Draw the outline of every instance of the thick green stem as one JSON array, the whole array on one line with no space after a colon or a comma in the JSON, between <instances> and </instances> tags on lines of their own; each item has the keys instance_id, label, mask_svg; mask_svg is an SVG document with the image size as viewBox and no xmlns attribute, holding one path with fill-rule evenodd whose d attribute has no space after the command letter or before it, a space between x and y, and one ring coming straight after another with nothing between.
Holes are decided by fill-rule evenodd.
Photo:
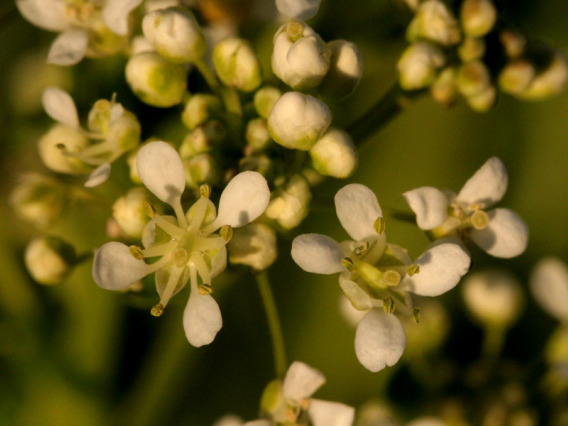
<instances>
[{"instance_id":1,"label":"thick green stem","mask_svg":"<svg viewBox=\"0 0 568 426\"><path fill-rule=\"evenodd\" d=\"M268 278L266 272L262 272L255 275L263 303L267 318L272 341L276 373L279 378L283 379L286 373L287 365L286 356L282 331L278 314Z\"/></svg>"}]
</instances>

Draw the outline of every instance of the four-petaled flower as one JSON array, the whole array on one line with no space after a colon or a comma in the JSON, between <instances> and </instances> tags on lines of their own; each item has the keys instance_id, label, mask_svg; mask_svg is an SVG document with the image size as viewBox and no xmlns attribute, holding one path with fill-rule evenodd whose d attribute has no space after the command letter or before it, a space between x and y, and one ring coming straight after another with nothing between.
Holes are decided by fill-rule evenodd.
<instances>
[{"instance_id":1,"label":"four-petaled flower","mask_svg":"<svg viewBox=\"0 0 568 426\"><path fill-rule=\"evenodd\" d=\"M526 248L528 240L528 228L521 218L514 212L505 208L497 208L487 211L484 210L500 201L506 192L508 181L507 171L501 160L496 157L492 157L468 180L457 195L449 190L442 191L433 187L421 187L407 192L403 194L410 207L415 213L418 226L422 229L427 231L433 239L455 236L467 240L471 240L490 255L502 258L510 258L520 255Z\"/></svg>"},{"instance_id":2,"label":"four-petaled flower","mask_svg":"<svg viewBox=\"0 0 568 426\"><path fill-rule=\"evenodd\" d=\"M239 227L251 222L263 213L270 199L270 192L265 178L258 173L249 171L238 174L229 182L220 197L218 215L213 203L209 200L210 188L206 186L201 187L201 196L185 214L181 204L181 196L185 188L185 173L182 161L177 151L165 142L150 142L141 148L137 157L137 169L142 182L155 196L173 208L176 217L160 215L150 208L149 213L152 219L145 228L142 239L144 248L130 246L117 242L109 242L100 247L95 255L93 267L93 278L100 287L111 290L121 290L154 271L156 286L161 302L152 308L152 314L159 317L170 299L190 281L190 296L182 318L187 339L195 347L211 343L222 325L221 313L215 300L211 296L211 279L225 269L227 255L225 247L231 236L233 227ZM160 257L153 263L145 263L144 258ZM221 227L220 234L214 233Z\"/></svg>"},{"instance_id":3,"label":"four-petaled flower","mask_svg":"<svg viewBox=\"0 0 568 426\"><path fill-rule=\"evenodd\" d=\"M453 288L470 267L470 257L460 245L448 240L442 240L432 245L413 262L405 249L399 246L387 243L384 228L385 224L380 206L374 193L364 185L350 184L339 190L335 197L336 213L343 227L352 239L339 243L327 236L318 234L304 234L295 238L292 244L292 257L301 268L308 272L323 274L339 273L339 283L344 293L356 309L367 312L357 327L355 345L357 357L363 366L374 372L395 364L403 353L406 343L404 329L397 317L393 315L396 300L397 313L409 315L413 314L411 298L408 292L423 296L437 296Z\"/></svg>"}]
</instances>

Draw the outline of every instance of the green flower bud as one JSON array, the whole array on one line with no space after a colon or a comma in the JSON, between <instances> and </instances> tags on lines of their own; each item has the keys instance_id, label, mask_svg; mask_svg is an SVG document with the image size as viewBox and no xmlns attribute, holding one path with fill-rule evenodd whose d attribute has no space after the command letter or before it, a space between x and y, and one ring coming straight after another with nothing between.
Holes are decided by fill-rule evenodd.
<instances>
[{"instance_id":1,"label":"green flower bud","mask_svg":"<svg viewBox=\"0 0 568 426\"><path fill-rule=\"evenodd\" d=\"M438 69L442 67L446 60L445 56L441 50L432 44L425 42L415 42L407 47L404 51L399 60L397 66L399 73L399 83L402 88L406 90L415 90L424 88L430 86L434 81L436 77Z\"/></svg>"},{"instance_id":2,"label":"green flower bud","mask_svg":"<svg viewBox=\"0 0 568 426\"><path fill-rule=\"evenodd\" d=\"M323 175L339 178L345 178L351 175L354 171L357 165L357 151L350 136L346 133L337 129L331 128L323 135L309 151L312 161L314 169Z\"/></svg>"},{"instance_id":3,"label":"green flower bud","mask_svg":"<svg viewBox=\"0 0 568 426\"><path fill-rule=\"evenodd\" d=\"M205 37L194 16L190 10L178 7L173 7L165 9L159 9L145 15L142 22L142 27L144 35L158 53L168 60L174 63L182 63L195 61L200 59L206 51L206 42Z\"/></svg>"},{"instance_id":4,"label":"green flower bud","mask_svg":"<svg viewBox=\"0 0 568 426\"><path fill-rule=\"evenodd\" d=\"M186 183L190 188L196 188L205 183L212 185L217 185L220 180L220 170L218 165L214 158L209 154L203 153L184 160Z\"/></svg>"},{"instance_id":5,"label":"green flower bud","mask_svg":"<svg viewBox=\"0 0 568 426\"><path fill-rule=\"evenodd\" d=\"M249 43L245 40L238 38L229 38L221 41L216 45L212 55L212 59L219 79L227 86L232 87L245 92L250 92L256 89L262 82L262 78L259 60Z\"/></svg>"},{"instance_id":6,"label":"green flower bud","mask_svg":"<svg viewBox=\"0 0 568 426\"><path fill-rule=\"evenodd\" d=\"M26 248L24 255L24 261L27 269L34 280L41 284L48 285L53 285L60 284L68 275L72 270L73 266L76 261L76 255L73 247L58 238L45 237L43 238L37 238L31 241Z\"/></svg>"},{"instance_id":7,"label":"green flower bud","mask_svg":"<svg viewBox=\"0 0 568 426\"><path fill-rule=\"evenodd\" d=\"M275 196L270 202L265 212L266 216L274 220L285 229L292 229L299 225L306 216L308 212L309 203L312 196L309 186L305 178L301 175L294 175L286 185L275 192Z\"/></svg>"},{"instance_id":8,"label":"green flower bud","mask_svg":"<svg viewBox=\"0 0 568 426\"><path fill-rule=\"evenodd\" d=\"M428 0L421 3L418 7L415 17L409 25L407 31L407 39L411 42L421 39L427 39L445 46L449 46L459 43L461 39L461 35L458 23L453 14L443 2L436 0Z\"/></svg>"},{"instance_id":9,"label":"green flower bud","mask_svg":"<svg viewBox=\"0 0 568 426\"><path fill-rule=\"evenodd\" d=\"M331 54L329 70L320 86L321 93L328 97L341 98L346 97L354 91L360 80L363 69L363 57L362 53L356 44L342 40L335 40L327 44Z\"/></svg>"},{"instance_id":10,"label":"green flower bud","mask_svg":"<svg viewBox=\"0 0 568 426\"><path fill-rule=\"evenodd\" d=\"M246 129L246 139L248 144L255 150L262 150L266 148L271 141L270 133L269 133L267 125L267 121L263 118L258 118L250 120L247 124Z\"/></svg>"},{"instance_id":11,"label":"green flower bud","mask_svg":"<svg viewBox=\"0 0 568 426\"><path fill-rule=\"evenodd\" d=\"M441 71L435 81L430 88L430 92L434 100L449 107L454 104L457 98L456 71L454 67L448 67Z\"/></svg>"},{"instance_id":12,"label":"green flower bud","mask_svg":"<svg viewBox=\"0 0 568 426\"><path fill-rule=\"evenodd\" d=\"M265 270L277 259L276 235L273 229L269 226L262 223L258 223L254 222L240 228L235 229L233 237L228 245L229 257L230 262L236 264L243 264L249 266L255 270L260 271Z\"/></svg>"},{"instance_id":13,"label":"green flower bud","mask_svg":"<svg viewBox=\"0 0 568 426\"><path fill-rule=\"evenodd\" d=\"M280 90L274 87L270 86L265 86L257 91L254 96L254 105L257 112L263 118L267 119L272 108L275 102L279 99L282 94Z\"/></svg>"},{"instance_id":14,"label":"green flower bud","mask_svg":"<svg viewBox=\"0 0 568 426\"><path fill-rule=\"evenodd\" d=\"M68 154L76 153L89 146L89 140L85 134L80 130L61 124L56 124L41 138L38 144L39 155L46 166L50 169L59 173L72 174L80 174L89 172L92 168L81 160Z\"/></svg>"},{"instance_id":15,"label":"green flower bud","mask_svg":"<svg viewBox=\"0 0 568 426\"><path fill-rule=\"evenodd\" d=\"M527 60L517 59L506 65L501 71L498 81L500 89L504 92L512 94L520 94L527 89L535 77L536 71L532 63Z\"/></svg>"},{"instance_id":16,"label":"green flower bud","mask_svg":"<svg viewBox=\"0 0 568 426\"><path fill-rule=\"evenodd\" d=\"M491 79L489 71L486 65L480 61L474 61L462 65L458 68L457 79L458 89L463 96L468 97L474 96L485 91L490 87Z\"/></svg>"},{"instance_id":17,"label":"green flower bud","mask_svg":"<svg viewBox=\"0 0 568 426\"><path fill-rule=\"evenodd\" d=\"M199 125L207 121L222 115L223 107L221 100L215 96L207 94L196 94L191 96L186 104L181 118L183 123L188 129L192 130Z\"/></svg>"},{"instance_id":18,"label":"green flower bud","mask_svg":"<svg viewBox=\"0 0 568 426\"><path fill-rule=\"evenodd\" d=\"M143 230L149 219L146 213L146 204L150 201L147 193L141 186L130 190L122 197L117 200L113 205L112 210L113 216L123 232L130 237L135 238L140 238Z\"/></svg>"},{"instance_id":19,"label":"green flower bud","mask_svg":"<svg viewBox=\"0 0 568 426\"><path fill-rule=\"evenodd\" d=\"M143 102L156 107L170 107L181 103L186 89L187 69L182 65L171 63L155 52L145 52L131 57L126 66L126 79L131 89Z\"/></svg>"},{"instance_id":20,"label":"green flower bud","mask_svg":"<svg viewBox=\"0 0 568 426\"><path fill-rule=\"evenodd\" d=\"M461 20L462 28L465 34L470 37L483 37L493 29L497 19L497 11L495 6L491 0L466 0L462 3L461 10Z\"/></svg>"}]
</instances>

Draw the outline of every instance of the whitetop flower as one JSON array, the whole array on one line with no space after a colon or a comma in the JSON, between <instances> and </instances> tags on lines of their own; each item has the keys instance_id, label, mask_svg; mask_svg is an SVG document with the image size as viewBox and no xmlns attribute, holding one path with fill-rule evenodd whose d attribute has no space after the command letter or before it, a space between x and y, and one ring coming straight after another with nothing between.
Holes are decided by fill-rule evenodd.
<instances>
[{"instance_id":1,"label":"whitetop flower","mask_svg":"<svg viewBox=\"0 0 568 426\"><path fill-rule=\"evenodd\" d=\"M568 268L562 260L554 257L547 257L538 262L531 273L530 280L530 287L533 295L542 308L561 322L568 323Z\"/></svg>"},{"instance_id":2,"label":"whitetop flower","mask_svg":"<svg viewBox=\"0 0 568 426\"><path fill-rule=\"evenodd\" d=\"M59 123L40 141L39 146L40 155L47 166L56 171L63 173L77 173L92 172L84 186L90 187L98 185L105 181L110 176L110 163L114 161L125 152L134 148L139 144L140 140L141 127L136 117L113 99L109 101L105 99L98 100L90 111L88 119L88 130L81 127L75 103L68 93L58 87L49 87L44 90L42 100L45 111L48 115ZM89 144L89 139L97 140L97 143Z\"/></svg>"},{"instance_id":3,"label":"whitetop flower","mask_svg":"<svg viewBox=\"0 0 568 426\"><path fill-rule=\"evenodd\" d=\"M393 314L396 300L396 312L410 316L413 312L408 292L424 296L437 296L453 288L470 267L470 258L460 245L447 241L441 241L433 245L413 262L405 249L393 244L387 244L384 229L385 223L380 206L374 193L364 185L350 184L339 190L335 197L336 213L343 227L352 239L339 243L327 236L318 234L304 234L295 238L292 244L292 257L301 268L309 272L324 274L340 273L339 278L340 287L356 309L367 312L357 327L355 345L357 357L364 367L375 372L396 363L404 351L406 339L402 323Z\"/></svg>"},{"instance_id":4,"label":"whitetop flower","mask_svg":"<svg viewBox=\"0 0 568 426\"><path fill-rule=\"evenodd\" d=\"M246 225L262 214L268 204L270 193L266 180L257 172L243 172L234 177L221 194L218 213L209 198L210 190L208 186L201 187L201 196L185 214L181 204L181 196L185 188L185 173L182 161L177 151L165 142L157 141L144 146L138 151L137 168L142 182L155 196L173 208L175 216L160 215L149 209L152 219L145 228L142 239L144 248L128 246L118 242L106 243L96 251L93 266L93 278L100 287L111 290L120 290L154 272L157 290L161 301L151 309L154 316L161 315L170 298L190 282L190 297L183 315L183 323L187 339L194 347L211 343L222 325L221 313L217 304L210 295L212 278L224 270L227 256L225 247L232 233L232 228ZM161 258L153 263L146 263L144 259L156 257ZM221 228L220 234L214 233Z\"/></svg>"},{"instance_id":5,"label":"whitetop flower","mask_svg":"<svg viewBox=\"0 0 568 426\"><path fill-rule=\"evenodd\" d=\"M506 192L508 181L507 171L501 160L496 157L492 157L468 180L457 195L449 190L442 191L432 187L421 187L407 192L403 194L410 207L416 215L417 223L420 228L429 232L430 236L434 238L442 238L450 236L456 236L462 239L471 240L490 255L502 258L511 258L519 255L525 250L528 240L528 230L526 225L516 213L506 208L496 208L488 211L484 211L500 201Z\"/></svg>"},{"instance_id":6,"label":"whitetop flower","mask_svg":"<svg viewBox=\"0 0 568 426\"><path fill-rule=\"evenodd\" d=\"M17 0L16 5L23 16L34 25L47 30L61 33L54 41L49 51L47 62L65 66L77 64L85 55L96 56L115 53L127 47L126 37L129 31L129 15L143 0Z\"/></svg>"}]
</instances>

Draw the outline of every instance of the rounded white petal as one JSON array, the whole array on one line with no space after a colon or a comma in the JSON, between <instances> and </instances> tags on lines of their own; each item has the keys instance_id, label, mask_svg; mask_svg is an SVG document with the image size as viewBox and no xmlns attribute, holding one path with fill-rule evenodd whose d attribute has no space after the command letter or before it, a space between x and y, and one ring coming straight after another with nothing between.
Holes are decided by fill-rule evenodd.
<instances>
[{"instance_id":1,"label":"rounded white petal","mask_svg":"<svg viewBox=\"0 0 568 426\"><path fill-rule=\"evenodd\" d=\"M128 246L122 243L116 242L109 242L100 247L95 254L93 264L92 274L94 280L99 287L109 290L119 290L128 286L141 279L149 273L149 266L143 260L139 260L133 257Z\"/></svg>"},{"instance_id":2,"label":"rounded white petal","mask_svg":"<svg viewBox=\"0 0 568 426\"><path fill-rule=\"evenodd\" d=\"M374 228L374 224L378 217L382 217L382 211L375 195L369 188L361 184L349 184L339 190L335 196L335 202L336 212L341 224L347 233L356 241L361 241L370 238L376 238L378 235Z\"/></svg>"},{"instance_id":3,"label":"rounded white petal","mask_svg":"<svg viewBox=\"0 0 568 426\"><path fill-rule=\"evenodd\" d=\"M508 209L498 208L488 212L489 219L489 223L487 227L481 230L473 229L471 233L471 239L481 248L489 254L496 257L505 258L511 258L519 255L525 251L528 241L528 229L525 223L516 213Z\"/></svg>"},{"instance_id":4,"label":"rounded white petal","mask_svg":"<svg viewBox=\"0 0 568 426\"><path fill-rule=\"evenodd\" d=\"M295 361L289 367L283 382L283 393L284 397L297 401L308 398L320 387L325 383L325 378L321 372L316 369L309 366L303 362Z\"/></svg>"},{"instance_id":5,"label":"rounded white petal","mask_svg":"<svg viewBox=\"0 0 568 426\"><path fill-rule=\"evenodd\" d=\"M75 104L71 96L65 91L57 87L48 87L43 91L42 98L43 107L46 113L52 118L58 122L73 128L79 128L80 126L78 114Z\"/></svg>"},{"instance_id":6,"label":"rounded white petal","mask_svg":"<svg viewBox=\"0 0 568 426\"><path fill-rule=\"evenodd\" d=\"M305 20L309 19L315 16L318 12L321 0L276 0L276 7L280 13L291 18Z\"/></svg>"},{"instance_id":7,"label":"rounded white petal","mask_svg":"<svg viewBox=\"0 0 568 426\"><path fill-rule=\"evenodd\" d=\"M48 53L47 63L64 66L68 66L76 64L82 60L86 52L89 39L86 31L77 29L68 29L59 35L52 44Z\"/></svg>"},{"instance_id":8,"label":"rounded white petal","mask_svg":"<svg viewBox=\"0 0 568 426\"><path fill-rule=\"evenodd\" d=\"M422 187L403 193L403 195L410 207L416 215L417 225L424 230L430 230L442 225L448 216L447 214L448 200L445 194L436 188L432 187Z\"/></svg>"},{"instance_id":9,"label":"rounded white petal","mask_svg":"<svg viewBox=\"0 0 568 426\"><path fill-rule=\"evenodd\" d=\"M546 311L561 321L568 321L568 268L564 262L557 258L550 257L541 260L535 267L530 278L530 285L532 293L535 298Z\"/></svg>"},{"instance_id":10,"label":"rounded white petal","mask_svg":"<svg viewBox=\"0 0 568 426\"><path fill-rule=\"evenodd\" d=\"M411 276L407 275L401 284L401 288L422 296L437 296L446 292L455 287L461 278L469 269L471 260L468 254L460 245L453 243L438 243L430 248L413 263L419 266L419 272Z\"/></svg>"},{"instance_id":11,"label":"rounded white petal","mask_svg":"<svg viewBox=\"0 0 568 426\"><path fill-rule=\"evenodd\" d=\"M235 176L228 184L221 195L219 203L218 216L214 222L220 226L225 225L229 225L233 227L239 227L247 224L253 221L261 215L266 209L270 200L270 191L266 180L260 173L252 171L245 171Z\"/></svg>"},{"instance_id":12,"label":"rounded white petal","mask_svg":"<svg viewBox=\"0 0 568 426\"><path fill-rule=\"evenodd\" d=\"M344 253L340 244L331 238L327 236L319 234L302 234L294 239L292 243L291 255L294 260L304 271L321 274L331 274L346 271L341 263Z\"/></svg>"},{"instance_id":13,"label":"rounded white petal","mask_svg":"<svg viewBox=\"0 0 568 426\"><path fill-rule=\"evenodd\" d=\"M308 414L312 422L313 426L351 426L353 423L355 415L355 410L354 408L344 404L336 402L325 401L316 399L311 399L308 409Z\"/></svg>"},{"instance_id":14,"label":"rounded white petal","mask_svg":"<svg viewBox=\"0 0 568 426\"><path fill-rule=\"evenodd\" d=\"M406 344L406 336L402 324L397 317L378 309L372 309L365 316L358 325L355 338L355 349L357 357L364 367L373 372L378 372L387 366L391 366L397 363L404 351Z\"/></svg>"},{"instance_id":15,"label":"rounded white petal","mask_svg":"<svg viewBox=\"0 0 568 426\"><path fill-rule=\"evenodd\" d=\"M483 164L483 165L465 184L460 191L457 197L457 201L469 204L475 203L487 207L493 205L502 199L507 189L508 181L507 171L504 165L500 159L496 157L492 157Z\"/></svg>"},{"instance_id":16,"label":"rounded white petal","mask_svg":"<svg viewBox=\"0 0 568 426\"><path fill-rule=\"evenodd\" d=\"M183 314L183 324L186 336L189 343L196 347L206 345L211 343L222 326L222 319L220 310L218 304L212 296L208 295L203 295L196 291L192 291L190 297Z\"/></svg>"},{"instance_id":17,"label":"rounded white petal","mask_svg":"<svg viewBox=\"0 0 568 426\"><path fill-rule=\"evenodd\" d=\"M16 5L21 14L30 22L35 25L46 30L59 32L65 30L69 25L66 16L65 8L66 6L65 2L58 0L17 0Z\"/></svg>"},{"instance_id":18,"label":"rounded white petal","mask_svg":"<svg viewBox=\"0 0 568 426\"><path fill-rule=\"evenodd\" d=\"M171 205L178 202L185 188L185 172L182 161L177 151L171 146L165 142L161 141L156 141L143 146L138 152L137 157L137 168L139 176L146 187L158 198L162 201Z\"/></svg>"},{"instance_id":19,"label":"rounded white petal","mask_svg":"<svg viewBox=\"0 0 568 426\"><path fill-rule=\"evenodd\" d=\"M341 273L339 277L339 283L341 288L343 292L354 308L360 311L364 311L369 310L373 307L373 303L370 296L355 282L350 279L348 273L342 274Z\"/></svg>"},{"instance_id":20,"label":"rounded white petal","mask_svg":"<svg viewBox=\"0 0 568 426\"><path fill-rule=\"evenodd\" d=\"M102 18L107 27L116 34L121 35L126 35L129 28L129 13L133 10L143 1L141 0L113 0L111 1L107 1L102 11Z\"/></svg>"},{"instance_id":21,"label":"rounded white petal","mask_svg":"<svg viewBox=\"0 0 568 426\"><path fill-rule=\"evenodd\" d=\"M105 182L110 176L111 171L111 167L110 163L104 163L99 166L90 174L88 179L83 186L87 187L95 187Z\"/></svg>"}]
</instances>

